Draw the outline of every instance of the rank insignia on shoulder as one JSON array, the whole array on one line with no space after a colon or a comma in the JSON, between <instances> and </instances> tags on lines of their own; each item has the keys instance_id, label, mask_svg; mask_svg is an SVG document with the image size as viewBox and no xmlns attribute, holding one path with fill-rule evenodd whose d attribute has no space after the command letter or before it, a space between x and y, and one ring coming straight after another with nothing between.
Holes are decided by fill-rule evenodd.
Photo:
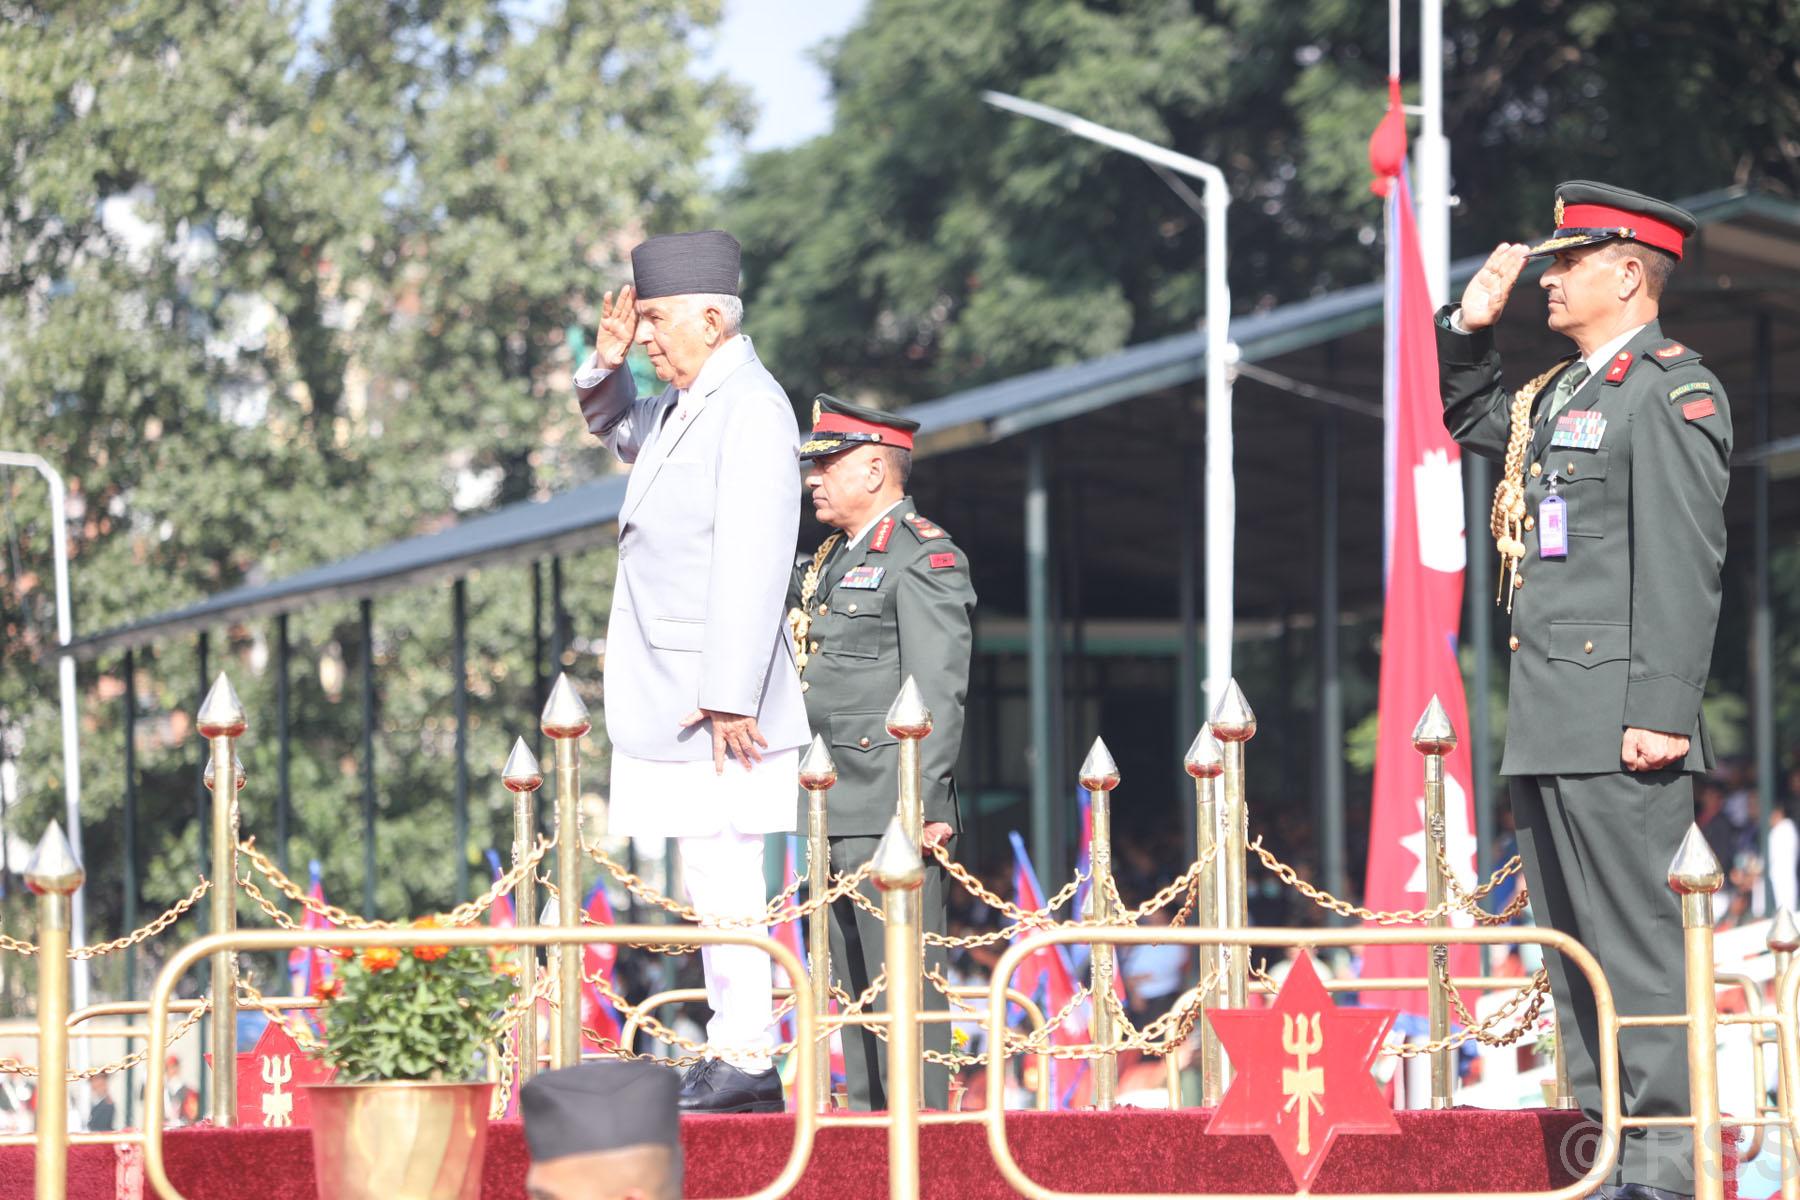
<instances>
[{"instance_id":1,"label":"rank insignia on shoulder","mask_svg":"<svg viewBox=\"0 0 1800 1200\"><path fill-rule=\"evenodd\" d=\"M907 513L904 518L905 522L911 527L917 536L923 540L929 540L948 536L946 532L928 520L914 513Z\"/></svg>"},{"instance_id":2,"label":"rank insignia on shoulder","mask_svg":"<svg viewBox=\"0 0 1800 1200\"><path fill-rule=\"evenodd\" d=\"M870 537L869 547L872 552L881 553L886 553L895 525L895 519L891 516L886 516L878 523Z\"/></svg>"},{"instance_id":3,"label":"rank insignia on shoulder","mask_svg":"<svg viewBox=\"0 0 1800 1200\"><path fill-rule=\"evenodd\" d=\"M956 564L956 555L952 552L942 552L929 555L929 565L931 569L953 568Z\"/></svg>"},{"instance_id":4,"label":"rank insignia on shoulder","mask_svg":"<svg viewBox=\"0 0 1800 1200\"><path fill-rule=\"evenodd\" d=\"M1682 411L1685 419L1690 422L1715 415L1716 407L1712 396L1708 394L1682 404Z\"/></svg>"},{"instance_id":5,"label":"rank insignia on shoulder","mask_svg":"<svg viewBox=\"0 0 1800 1200\"><path fill-rule=\"evenodd\" d=\"M1631 352L1622 350L1614 357L1605 374L1604 380L1605 384L1617 386L1623 382L1633 363L1633 356Z\"/></svg>"},{"instance_id":6,"label":"rank insignia on shoulder","mask_svg":"<svg viewBox=\"0 0 1800 1200\"><path fill-rule=\"evenodd\" d=\"M1669 392L1669 400L1674 401L1696 392L1705 393L1711 393L1713 389L1710 380L1695 380L1680 385Z\"/></svg>"},{"instance_id":7,"label":"rank insignia on shoulder","mask_svg":"<svg viewBox=\"0 0 1800 1200\"><path fill-rule=\"evenodd\" d=\"M1650 357L1663 369L1667 370L1686 363L1699 360L1701 356L1698 352L1677 341L1670 341L1650 351Z\"/></svg>"},{"instance_id":8,"label":"rank insignia on shoulder","mask_svg":"<svg viewBox=\"0 0 1800 1200\"><path fill-rule=\"evenodd\" d=\"M885 568L869 566L858 566L848 571L839 582L838 586L849 589L872 590L878 588L885 573Z\"/></svg>"}]
</instances>

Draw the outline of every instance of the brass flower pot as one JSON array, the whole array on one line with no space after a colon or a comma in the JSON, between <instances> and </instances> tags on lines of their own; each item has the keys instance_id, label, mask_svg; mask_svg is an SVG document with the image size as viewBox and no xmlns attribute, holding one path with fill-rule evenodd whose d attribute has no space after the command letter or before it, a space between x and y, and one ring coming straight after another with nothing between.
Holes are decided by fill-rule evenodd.
<instances>
[{"instance_id":1,"label":"brass flower pot","mask_svg":"<svg viewBox=\"0 0 1800 1200\"><path fill-rule=\"evenodd\" d=\"M478 1200L493 1084L408 1081L308 1085L315 1178L319 1200Z\"/></svg>"}]
</instances>

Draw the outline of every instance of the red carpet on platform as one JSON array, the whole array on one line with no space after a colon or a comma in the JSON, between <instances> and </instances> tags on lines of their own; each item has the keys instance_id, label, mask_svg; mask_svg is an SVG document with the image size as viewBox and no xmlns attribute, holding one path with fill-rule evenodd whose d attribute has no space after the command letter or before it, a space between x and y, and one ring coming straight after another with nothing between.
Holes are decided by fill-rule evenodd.
<instances>
[{"instance_id":1,"label":"red carpet on platform","mask_svg":"<svg viewBox=\"0 0 1800 1200\"><path fill-rule=\"evenodd\" d=\"M1293 1192L1292 1182L1274 1146L1265 1137L1205 1136L1206 1112L1121 1111L1009 1114L1008 1125L1014 1155L1032 1178L1061 1189L1101 1192ZM1344 1135L1332 1146L1313 1193L1538 1191L1566 1185L1573 1177L1563 1160L1577 1150L1576 1114L1550 1111L1502 1112L1462 1109L1398 1114L1402 1132L1395 1136ZM311 1147L306 1129L186 1129L170 1132L166 1141L171 1178L189 1200L314 1200ZM775 1178L792 1143L790 1116L689 1117L683 1124L687 1196L701 1198L745 1195ZM807 1173L791 1195L796 1200L886 1200L886 1131L871 1128L820 1130ZM993 1165L982 1126L929 1126L923 1131L921 1196L927 1200L983 1200L1014 1197ZM137 1200L119 1149L84 1145L71 1153L69 1200ZM482 1200L522 1200L526 1157L519 1124L495 1122L488 1144ZM0 1148L0 1200L31 1200L33 1163L30 1147ZM1726 1196L1735 1198L1735 1156L1728 1154Z\"/></svg>"}]
</instances>

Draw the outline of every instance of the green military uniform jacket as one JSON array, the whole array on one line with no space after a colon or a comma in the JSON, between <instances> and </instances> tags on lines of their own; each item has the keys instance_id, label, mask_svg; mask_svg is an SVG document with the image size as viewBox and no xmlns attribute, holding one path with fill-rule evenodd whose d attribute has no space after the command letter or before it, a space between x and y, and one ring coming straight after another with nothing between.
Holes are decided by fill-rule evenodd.
<instances>
[{"instance_id":1,"label":"green military uniform jacket","mask_svg":"<svg viewBox=\"0 0 1800 1200\"><path fill-rule=\"evenodd\" d=\"M1713 755L1700 709L1721 602L1720 573L1726 546L1724 514L1732 433L1725 391L1694 350L1667 338L1653 320L1577 390L1558 418L1537 422L1526 462L1523 585L1514 590L1507 738L1501 772L1506 775L1566 775L1618 772L1623 728L1636 727L1693 738L1685 770L1710 769ZM1468 450L1504 461L1512 394L1503 387L1491 329L1462 333L1450 326L1448 306L1437 314L1440 381L1447 429ZM1540 558L1540 507L1553 488L1566 502L1568 554L1562 558ZM1470 553L1492 553L1486 532L1470 531ZM1554 391L1554 378L1538 394L1540 410Z\"/></svg>"},{"instance_id":2,"label":"green military uniform jacket","mask_svg":"<svg viewBox=\"0 0 1800 1200\"><path fill-rule=\"evenodd\" d=\"M885 729L885 715L909 674L916 682L933 717L933 732L921 742L923 819L961 829L953 773L960 749L972 649L971 616L976 602L966 555L945 532L917 513L907 496L848 551L841 540L820 569L817 591L809 600L808 661L802 674L802 689L811 729L827 739L839 779L829 793L828 832L834 836L879 836L897 811L898 743ZM798 606L810 555L795 567L788 607Z\"/></svg>"}]
</instances>

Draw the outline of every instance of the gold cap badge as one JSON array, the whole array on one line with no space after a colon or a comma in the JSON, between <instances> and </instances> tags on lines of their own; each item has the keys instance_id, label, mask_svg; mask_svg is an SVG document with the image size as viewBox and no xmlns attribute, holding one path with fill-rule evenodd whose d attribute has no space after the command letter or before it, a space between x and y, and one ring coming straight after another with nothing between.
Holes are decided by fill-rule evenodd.
<instances>
[{"instance_id":1,"label":"gold cap badge","mask_svg":"<svg viewBox=\"0 0 1800 1200\"><path fill-rule=\"evenodd\" d=\"M1564 218L1565 208L1563 199L1560 196L1556 199L1554 211L1554 223L1556 227L1561 227L1564 222Z\"/></svg>"}]
</instances>

